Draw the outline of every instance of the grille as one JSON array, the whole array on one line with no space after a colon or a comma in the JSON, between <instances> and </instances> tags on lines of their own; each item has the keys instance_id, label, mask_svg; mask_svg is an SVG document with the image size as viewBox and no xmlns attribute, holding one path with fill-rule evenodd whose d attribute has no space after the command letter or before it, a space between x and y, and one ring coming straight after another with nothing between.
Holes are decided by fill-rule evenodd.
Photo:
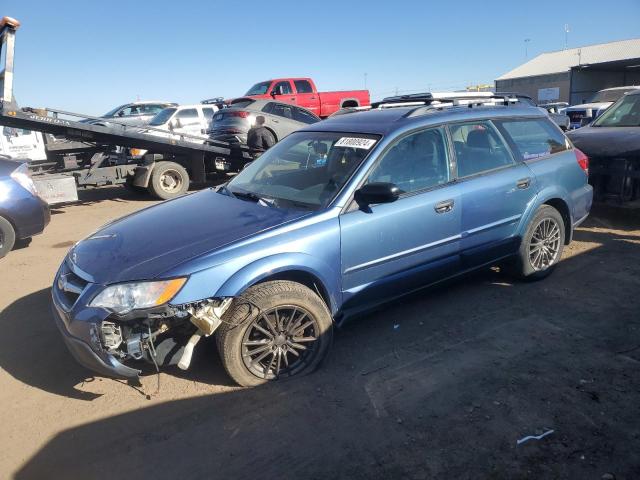
<instances>
[{"instance_id":1,"label":"grille","mask_svg":"<svg viewBox=\"0 0 640 480\"><path fill-rule=\"evenodd\" d=\"M68 266L65 261L61 269L56 282L56 287L67 309L71 309L88 284L88 282L73 272Z\"/></svg>"}]
</instances>

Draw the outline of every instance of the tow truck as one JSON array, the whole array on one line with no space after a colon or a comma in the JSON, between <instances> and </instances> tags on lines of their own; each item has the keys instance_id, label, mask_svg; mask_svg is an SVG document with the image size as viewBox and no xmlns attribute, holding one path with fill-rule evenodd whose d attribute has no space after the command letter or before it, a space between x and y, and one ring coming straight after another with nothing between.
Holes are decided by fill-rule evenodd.
<instances>
[{"instance_id":1,"label":"tow truck","mask_svg":"<svg viewBox=\"0 0 640 480\"><path fill-rule=\"evenodd\" d=\"M3 17L0 21L0 109L0 126L42 133L45 145L46 159L30 161L29 166L40 195L50 204L64 203L77 200L77 188L124 184L136 190L146 190L160 199L169 199L185 193L190 183L203 184L212 179L237 172L254 159L247 147L182 133L161 131L162 136L154 135L152 126L136 127L113 120L107 125L95 125L79 119L100 120L96 117L50 108L19 107L13 94L14 76L15 41L20 22L10 17ZM146 154L139 158L128 155L129 149L146 150Z\"/></svg>"}]
</instances>

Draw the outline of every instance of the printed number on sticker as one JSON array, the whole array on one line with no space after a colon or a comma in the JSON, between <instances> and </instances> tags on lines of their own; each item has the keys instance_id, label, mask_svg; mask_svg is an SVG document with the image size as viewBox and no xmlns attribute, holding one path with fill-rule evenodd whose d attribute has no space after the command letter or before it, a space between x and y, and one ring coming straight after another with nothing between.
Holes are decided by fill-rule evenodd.
<instances>
[{"instance_id":1,"label":"printed number on sticker","mask_svg":"<svg viewBox=\"0 0 640 480\"><path fill-rule=\"evenodd\" d=\"M348 147L362 149L370 149L376 142L376 140L372 139L352 137L342 137L336 142L335 147Z\"/></svg>"}]
</instances>

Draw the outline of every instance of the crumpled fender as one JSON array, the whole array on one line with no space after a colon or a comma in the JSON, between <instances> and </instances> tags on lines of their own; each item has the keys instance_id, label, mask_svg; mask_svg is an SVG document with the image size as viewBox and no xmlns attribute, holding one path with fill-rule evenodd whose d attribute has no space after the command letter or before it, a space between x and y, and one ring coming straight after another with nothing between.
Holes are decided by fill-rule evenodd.
<instances>
[{"instance_id":1,"label":"crumpled fender","mask_svg":"<svg viewBox=\"0 0 640 480\"><path fill-rule=\"evenodd\" d=\"M322 260L305 253L285 253L268 256L253 262L245 266L230 277L215 293L214 297L236 297L252 285L266 278L275 274L290 271L302 271L315 277L320 284L318 288L324 288L328 295L330 303L330 310L334 315L338 309L340 295L339 278L339 272Z\"/></svg>"}]
</instances>

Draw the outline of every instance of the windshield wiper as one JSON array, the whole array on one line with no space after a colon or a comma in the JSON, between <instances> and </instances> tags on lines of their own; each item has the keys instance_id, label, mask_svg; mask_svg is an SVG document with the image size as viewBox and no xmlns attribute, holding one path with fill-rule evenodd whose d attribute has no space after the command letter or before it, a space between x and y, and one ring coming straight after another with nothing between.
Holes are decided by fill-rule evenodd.
<instances>
[{"instance_id":1,"label":"windshield wiper","mask_svg":"<svg viewBox=\"0 0 640 480\"><path fill-rule=\"evenodd\" d=\"M225 190L229 192L233 197L252 201L272 207L276 207L275 199L270 198L266 197L262 197L252 192L244 191L234 191L230 190L225 187Z\"/></svg>"}]
</instances>

